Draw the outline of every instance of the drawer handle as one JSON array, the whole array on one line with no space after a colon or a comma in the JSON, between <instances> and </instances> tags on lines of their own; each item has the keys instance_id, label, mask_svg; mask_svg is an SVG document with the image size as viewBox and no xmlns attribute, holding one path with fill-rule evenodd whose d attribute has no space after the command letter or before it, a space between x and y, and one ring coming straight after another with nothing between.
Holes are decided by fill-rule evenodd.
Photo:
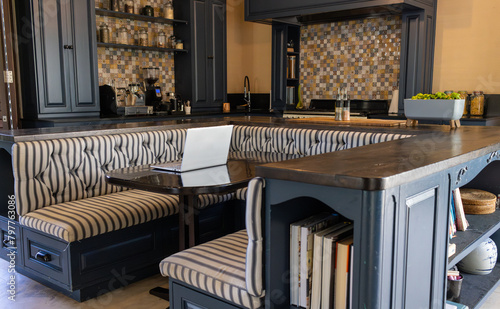
<instances>
[{"instance_id":1,"label":"drawer handle","mask_svg":"<svg viewBox=\"0 0 500 309\"><path fill-rule=\"evenodd\" d=\"M46 262L50 262L51 260L51 255L48 253L40 251L38 251L35 256L35 259L41 261Z\"/></svg>"},{"instance_id":2,"label":"drawer handle","mask_svg":"<svg viewBox=\"0 0 500 309\"><path fill-rule=\"evenodd\" d=\"M73 45L64 45L64 47L63 45L64 49L73 49Z\"/></svg>"}]
</instances>

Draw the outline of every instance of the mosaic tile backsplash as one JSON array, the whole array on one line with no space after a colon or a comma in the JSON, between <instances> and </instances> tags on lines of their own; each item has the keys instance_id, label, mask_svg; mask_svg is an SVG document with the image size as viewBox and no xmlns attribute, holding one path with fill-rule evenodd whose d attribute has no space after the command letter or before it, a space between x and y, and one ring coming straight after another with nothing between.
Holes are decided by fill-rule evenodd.
<instances>
[{"instance_id":1,"label":"mosaic tile backsplash","mask_svg":"<svg viewBox=\"0 0 500 309\"><path fill-rule=\"evenodd\" d=\"M378 99L387 100L391 99L393 89L397 89L399 76L400 62L400 49L402 22L400 16L385 16L380 17L305 26L301 28L301 44L300 82L302 86L302 94L304 102L313 99L323 99L332 98L336 95L338 87L347 88L352 99Z\"/></svg>"},{"instance_id":2,"label":"mosaic tile backsplash","mask_svg":"<svg viewBox=\"0 0 500 309\"><path fill-rule=\"evenodd\" d=\"M119 48L97 47L98 63L99 84L110 84L114 79L115 87L121 87L128 86L129 83L143 82L142 67L160 67L160 78L158 83L162 88L163 92L175 92L174 57L173 52L166 52L135 50ZM97 30L102 23L107 24L110 32L110 43L116 43L118 30L120 27L125 26L129 32L130 40L130 44L138 45L138 34L140 29L145 28L148 30L150 46L154 46L156 40L156 36L161 30L165 33L167 38L173 34L173 26L168 24L159 24L97 15L96 22ZM135 12L138 13L140 8L149 5L153 7L155 11L155 16L162 16L163 7L168 0L151 0L147 1L135 1ZM104 0L96 0L96 7L102 8Z\"/></svg>"}]
</instances>

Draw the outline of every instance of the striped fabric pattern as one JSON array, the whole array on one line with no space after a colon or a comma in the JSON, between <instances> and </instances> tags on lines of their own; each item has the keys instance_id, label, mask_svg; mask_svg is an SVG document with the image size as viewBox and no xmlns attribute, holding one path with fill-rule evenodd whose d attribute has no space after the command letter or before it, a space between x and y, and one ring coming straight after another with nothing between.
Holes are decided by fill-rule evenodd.
<instances>
[{"instance_id":1,"label":"striped fabric pattern","mask_svg":"<svg viewBox=\"0 0 500 309\"><path fill-rule=\"evenodd\" d=\"M261 307L265 292L263 286L263 245L262 218L261 214L262 208L264 180L260 178L253 178L248 184L246 203L246 229L220 238L210 242L196 246L166 258L160 263L160 270L163 276L168 276L172 279L178 280L246 308L257 308Z\"/></svg>"},{"instance_id":2,"label":"striped fabric pattern","mask_svg":"<svg viewBox=\"0 0 500 309\"><path fill-rule=\"evenodd\" d=\"M170 161L181 157L186 133L185 129L159 131L75 138L15 143L13 147L13 162L18 214L22 216L32 211L48 206L122 191L123 188L107 184L105 180L105 173L114 169L146 164Z\"/></svg>"},{"instance_id":3,"label":"striped fabric pattern","mask_svg":"<svg viewBox=\"0 0 500 309\"><path fill-rule=\"evenodd\" d=\"M242 230L237 232L191 248L172 255L165 259L160 264L160 270L162 275L178 280L224 299L237 305L252 309L258 309L262 304L264 299L250 295L246 289L245 276L245 260L247 244L248 240L246 231Z\"/></svg>"},{"instance_id":4,"label":"striped fabric pattern","mask_svg":"<svg viewBox=\"0 0 500 309\"><path fill-rule=\"evenodd\" d=\"M262 207L263 197L264 179L260 178L254 178L249 182L246 203L246 216L245 220L248 239L248 244L246 254L246 267L245 274L246 288L249 294L258 297L264 297L263 278L263 244L262 219Z\"/></svg>"},{"instance_id":5,"label":"striped fabric pattern","mask_svg":"<svg viewBox=\"0 0 500 309\"><path fill-rule=\"evenodd\" d=\"M235 198L235 193L233 192L229 192L231 193L217 195L219 194L207 194L199 195L198 198L198 202L196 206L196 208L200 210L212 205L219 203L225 202L231 200Z\"/></svg>"},{"instance_id":6,"label":"striped fabric pattern","mask_svg":"<svg viewBox=\"0 0 500 309\"><path fill-rule=\"evenodd\" d=\"M178 196L162 194L138 190L130 190L59 204L33 211L19 218L21 224L57 237L68 242L76 241L136 225L172 215L177 214L179 210L178 203Z\"/></svg>"}]
</instances>

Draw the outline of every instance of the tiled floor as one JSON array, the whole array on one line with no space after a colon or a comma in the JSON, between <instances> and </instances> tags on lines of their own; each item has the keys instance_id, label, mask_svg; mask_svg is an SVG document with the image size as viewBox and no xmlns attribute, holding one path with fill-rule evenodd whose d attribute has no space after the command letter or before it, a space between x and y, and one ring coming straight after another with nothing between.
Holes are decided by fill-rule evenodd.
<instances>
[{"instance_id":1,"label":"tiled floor","mask_svg":"<svg viewBox=\"0 0 500 309\"><path fill-rule=\"evenodd\" d=\"M160 275L154 276L128 286L103 295L97 298L81 303L75 301L20 274L16 274L16 302L9 301L7 290L9 273L8 272L8 263L0 258L0 308L19 309L93 309L135 309L139 308L156 309L164 309L168 306L168 302L149 294L149 290L157 286L168 287L167 280ZM500 308L500 286L493 293L480 309L496 309Z\"/></svg>"}]
</instances>

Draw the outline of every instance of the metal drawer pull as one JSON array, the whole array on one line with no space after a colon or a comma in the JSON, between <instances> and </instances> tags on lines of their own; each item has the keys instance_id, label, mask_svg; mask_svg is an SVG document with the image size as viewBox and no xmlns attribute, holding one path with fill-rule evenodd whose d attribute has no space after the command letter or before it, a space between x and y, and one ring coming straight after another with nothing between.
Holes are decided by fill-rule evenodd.
<instances>
[{"instance_id":1,"label":"metal drawer pull","mask_svg":"<svg viewBox=\"0 0 500 309\"><path fill-rule=\"evenodd\" d=\"M206 58L210 59L214 59L214 56L209 56Z\"/></svg>"},{"instance_id":2,"label":"metal drawer pull","mask_svg":"<svg viewBox=\"0 0 500 309\"><path fill-rule=\"evenodd\" d=\"M73 49L73 46L71 45L64 45L64 47L63 45L64 49Z\"/></svg>"},{"instance_id":3,"label":"metal drawer pull","mask_svg":"<svg viewBox=\"0 0 500 309\"><path fill-rule=\"evenodd\" d=\"M45 262L47 262L51 261L51 255L48 253L40 251L38 251L35 256L35 259L38 260Z\"/></svg>"}]
</instances>

